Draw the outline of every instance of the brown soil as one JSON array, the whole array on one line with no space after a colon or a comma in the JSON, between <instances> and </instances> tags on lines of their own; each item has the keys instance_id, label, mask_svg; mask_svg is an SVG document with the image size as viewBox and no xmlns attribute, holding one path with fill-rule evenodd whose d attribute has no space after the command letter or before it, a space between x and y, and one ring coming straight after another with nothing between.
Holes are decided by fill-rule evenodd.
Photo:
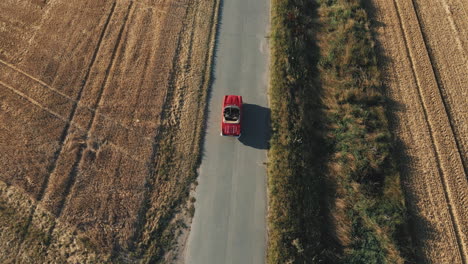
<instances>
[{"instance_id":1,"label":"brown soil","mask_svg":"<svg viewBox=\"0 0 468 264\"><path fill-rule=\"evenodd\" d=\"M0 1L0 109L0 181L2 188L0 195L0 210L7 212L0 219L0 247L12 249L0 255L0 261L43 262L60 259L64 261L91 261L98 258L117 257L124 261L146 254L151 256L160 254L163 247L155 236L172 230L171 219L188 195L190 183L194 178L206 98L217 1L163 0L109 0L103 1L83 0L13 1ZM17 219L19 224L11 225L11 219ZM82 246L73 246L79 240Z\"/></svg>"},{"instance_id":2,"label":"brown soil","mask_svg":"<svg viewBox=\"0 0 468 264\"><path fill-rule=\"evenodd\" d=\"M388 95L392 102L393 121L402 154L401 163L408 203L412 217L413 234L421 263L468 263L468 197L467 166L468 140L467 114L468 104L467 97L468 77L468 21L467 4L457 0L439 0L428 3L421 0L371 0L374 8L377 30L377 37Z\"/></svg>"}]
</instances>

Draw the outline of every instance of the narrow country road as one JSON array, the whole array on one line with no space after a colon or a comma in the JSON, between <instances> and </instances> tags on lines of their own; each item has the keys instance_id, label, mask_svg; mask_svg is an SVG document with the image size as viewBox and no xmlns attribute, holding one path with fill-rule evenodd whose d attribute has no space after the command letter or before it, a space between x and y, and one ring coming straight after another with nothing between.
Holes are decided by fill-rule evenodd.
<instances>
[{"instance_id":1,"label":"narrow country road","mask_svg":"<svg viewBox=\"0 0 468 264\"><path fill-rule=\"evenodd\" d=\"M196 192L195 212L185 254L185 264L244 264L265 262L266 234L266 170L265 165L269 134L269 120L270 112L267 105L268 65L268 56L267 39L269 19L269 0L221 0L219 23L219 34L216 43L213 84L209 104L207 128L203 150L203 157ZM244 108L242 136L238 139L220 136L221 109L223 96L229 94L243 95Z\"/></svg>"}]
</instances>

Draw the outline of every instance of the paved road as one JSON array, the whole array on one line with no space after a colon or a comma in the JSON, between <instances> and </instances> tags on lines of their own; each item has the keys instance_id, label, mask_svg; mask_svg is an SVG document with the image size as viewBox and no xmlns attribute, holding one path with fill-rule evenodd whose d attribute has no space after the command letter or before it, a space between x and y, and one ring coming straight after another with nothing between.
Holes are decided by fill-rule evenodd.
<instances>
[{"instance_id":1,"label":"paved road","mask_svg":"<svg viewBox=\"0 0 468 264\"><path fill-rule=\"evenodd\" d=\"M195 213L186 250L185 264L244 264L265 262L266 228L266 170L264 165L269 132L269 108L267 108L267 77L268 61L267 34L269 19L269 0L223 0L221 7L220 26L215 55L214 81L209 104L208 123L196 196ZM220 126L222 97L227 94L242 95L244 100L244 113L242 137L238 139L220 136Z\"/></svg>"}]
</instances>

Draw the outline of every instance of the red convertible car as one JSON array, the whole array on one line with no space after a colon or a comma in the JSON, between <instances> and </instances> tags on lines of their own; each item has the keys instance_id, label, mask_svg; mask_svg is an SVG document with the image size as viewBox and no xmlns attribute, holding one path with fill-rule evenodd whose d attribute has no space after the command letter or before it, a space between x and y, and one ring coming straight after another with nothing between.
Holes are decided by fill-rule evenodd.
<instances>
[{"instance_id":1,"label":"red convertible car","mask_svg":"<svg viewBox=\"0 0 468 264\"><path fill-rule=\"evenodd\" d=\"M222 136L226 136L241 137L241 127L242 105L242 96L232 95L225 95L224 98L222 110L221 134Z\"/></svg>"}]
</instances>

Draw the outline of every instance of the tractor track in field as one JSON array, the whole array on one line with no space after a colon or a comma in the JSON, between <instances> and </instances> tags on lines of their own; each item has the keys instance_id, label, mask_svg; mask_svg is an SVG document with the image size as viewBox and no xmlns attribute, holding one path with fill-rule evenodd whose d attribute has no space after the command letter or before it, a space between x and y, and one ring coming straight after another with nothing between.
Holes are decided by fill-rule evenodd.
<instances>
[{"instance_id":1,"label":"tractor track in field","mask_svg":"<svg viewBox=\"0 0 468 264\"><path fill-rule=\"evenodd\" d=\"M22 92L11 86L7 84L2 81L0 81L0 85L1 85L8 89L14 93L28 101L32 104L47 112L57 118L65 122L66 123L70 123L70 121L59 114L50 109L49 109L42 105L38 102L32 98Z\"/></svg>"},{"instance_id":2,"label":"tractor track in field","mask_svg":"<svg viewBox=\"0 0 468 264\"><path fill-rule=\"evenodd\" d=\"M91 112L95 115L110 123L114 126L130 131L136 131L133 127L128 126L105 114L97 112L97 109L93 108L74 99L68 95L62 92L50 85L28 73L12 65L7 62L0 59L0 63L16 72L25 76L41 85L41 86L50 90L56 94L66 99L71 102L78 107L82 108ZM8 86L18 94L18 92L28 98L28 100L31 99L38 104L47 111L50 109L44 107L40 103L21 92L17 89L12 87L9 84ZM83 131L85 131L84 128L73 122L69 122L67 119L60 115L59 119L69 123ZM152 142L152 140L149 136L141 135L141 139L143 139L149 142Z\"/></svg>"},{"instance_id":3,"label":"tractor track in field","mask_svg":"<svg viewBox=\"0 0 468 264\"><path fill-rule=\"evenodd\" d=\"M40 195L39 195L37 200L41 201L47 188L48 180L56 167L56 163L62 151L64 143L69 133L70 125L72 122L75 115L77 109L78 103L73 105L72 110L68 119L67 125L66 125L60 138L59 148L54 156L54 160L50 169L50 172L44 183L43 187L41 187ZM106 32L110 21L113 15L116 5L115 1L112 6L109 14L107 18L102 31L98 40L97 45L94 51L91 59L90 64L87 68L86 74L83 81L78 93L76 101L80 102L83 90L89 80L89 76L97 57L97 55L101 46L102 41Z\"/></svg>"},{"instance_id":4,"label":"tractor track in field","mask_svg":"<svg viewBox=\"0 0 468 264\"><path fill-rule=\"evenodd\" d=\"M455 143L457 147L457 151L463 166L464 174L468 177L467 165L465 161L462 149L463 149L461 145L459 135L455 132L456 130L453 123L454 118L453 118L450 110L450 106L447 101L445 94L447 94L444 88L440 79L440 74L438 70L435 66L433 54L430 51L428 44L427 36L422 29L421 24L421 20L420 15L418 11L418 6L415 0L412 0L413 6L414 6L414 10L422 36L424 45L427 52L428 57L430 61L430 65L434 74L435 79L437 83L437 87L443 104L445 114L447 115L449 121L451 133L453 136ZM464 48L459 46L462 50ZM453 21L453 19L450 20Z\"/></svg>"},{"instance_id":5,"label":"tractor track in field","mask_svg":"<svg viewBox=\"0 0 468 264\"><path fill-rule=\"evenodd\" d=\"M69 130L70 128L77 109L78 103L77 103L72 106L70 114L59 140L59 146L55 154L52 162L48 170L49 172L44 180L37 197L38 202L32 207L27 222L24 234L22 234L23 239L20 241L24 241L25 236L26 236L32 221L34 215L37 209L39 202L43 199L47 189L50 177L55 170L59 156L60 156L66 139L69 134ZM108 27L110 21L114 13L116 5L115 1L112 6L109 14L102 30L95 49L84 79L82 84L79 90L76 101L79 102L81 98L82 93L87 83L92 68L95 62L103 39Z\"/></svg>"},{"instance_id":6,"label":"tractor track in field","mask_svg":"<svg viewBox=\"0 0 468 264\"><path fill-rule=\"evenodd\" d=\"M116 42L112 51L110 61L106 69L103 82L99 90L95 104L90 108L95 110L91 112L91 120L88 125L84 130L84 139L90 139L90 131L95 122L96 114L100 105L103 93L108 84L109 77L112 71L117 53L120 50L122 37L124 31L127 26L128 19L134 3L132 0L128 6L124 19L119 31ZM60 217L67 203L78 173L80 163L82 162L84 150L88 147L87 144L81 144L79 148L73 165L65 185L64 195L59 202L55 213L57 218ZM79 100L86 84L93 65L95 61L108 26L114 12L116 6L116 2L114 2L102 32L98 41L98 44L93 54L93 56L84 81L78 96ZM47 232L49 241L56 226L58 222L54 221ZM73 119L77 104L74 105L73 113L70 120L74 120ZM130 155L129 153L125 153L126 155ZM60 143L63 145L64 141Z\"/></svg>"},{"instance_id":7,"label":"tractor track in field","mask_svg":"<svg viewBox=\"0 0 468 264\"><path fill-rule=\"evenodd\" d=\"M440 156L444 155L438 149L436 141L434 138L434 129L435 129L428 116L428 106L424 99L424 95L422 86L419 80L417 71L414 64L415 59L408 45L407 31L403 27L403 23L400 8L398 5L397 0L393 0L393 2L397 11L402 32L404 32L403 36L407 50L406 51L410 56L411 67L415 78L417 81L419 100L422 104L426 123L428 124L430 139L431 137L431 143L436 155L438 173L440 176L445 198L447 201L447 206L449 210L451 220L451 224L457 241L457 244L462 263L466 264L468 254L462 236L461 221L457 211L451 204L457 203L452 196L449 184L448 176L444 171L441 165ZM421 34L422 40L431 70L435 80L435 86L437 89L438 94L434 96L440 97L445 115L447 116L450 129L450 135L453 139L456 145L456 150L462 165L465 177L466 179L466 167L463 161L462 154L452 123L452 119L445 100L442 94L442 90L437 73L437 69L434 68L433 58L431 56L430 50L427 43L427 39L421 26L421 20L418 14L417 5L414 0L411 1L416 19L417 25Z\"/></svg>"},{"instance_id":8,"label":"tractor track in field","mask_svg":"<svg viewBox=\"0 0 468 264\"><path fill-rule=\"evenodd\" d=\"M106 70L104 80L100 90L99 91L96 102L93 108L97 109L91 113L91 121L86 129L85 135L85 139L89 138L90 130L94 124L97 110L101 102L102 96L106 87L107 87L109 76L110 75L114 65L115 59L117 53L120 49L122 36L125 29L127 25L128 18L133 6L133 2L130 2L124 20L120 29L118 35L111 57L109 64ZM70 192L74 184L79 164L82 162L84 149L88 146L83 144L79 149L78 154L68 179L67 184L65 188L65 194L58 206L57 217L60 217L64 207L67 202ZM53 227L50 232L52 234Z\"/></svg>"},{"instance_id":9,"label":"tractor track in field","mask_svg":"<svg viewBox=\"0 0 468 264\"><path fill-rule=\"evenodd\" d=\"M408 167L405 174L408 199L417 229L413 232L419 253L424 262L433 263L468 263L467 213L468 203L467 186L467 169L463 146L464 131L453 115L463 116L463 111L459 110L461 106L449 101L450 96L461 92L443 82L441 74L449 68L437 61L428 41L433 41L434 33L427 35L427 30L423 23L434 23L427 19L423 22L417 1L405 1L395 0L388 2L381 0L372 0L377 6L377 19L383 21L378 39L382 46L383 52L389 54L383 57L388 67L386 72L390 98L403 106L405 113L397 114L395 119L397 132L405 150L403 155ZM460 32L452 25L452 37L459 38ZM461 40L457 46L460 51L465 53ZM455 25L453 18L449 18L449 23ZM391 59L386 61L386 56ZM446 91L450 88L455 90Z\"/></svg>"},{"instance_id":10,"label":"tractor track in field","mask_svg":"<svg viewBox=\"0 0 468 264\"><path fill-rule=\"evenodd\" d=\"M0 85L8 89L19 96L23 98L35 106L47 112L56 118L59 119L70 126L82 132L86 132L86 129L74 122L73 122L43 105L32 98L13 87L7 84L0 80ZM145 163L146 161L133 157L135 156L126 150L119 146L111 142L107 142L111 147L122 154L136 162ZM94 135L90 135L89 138L98 141L103 141L105 138Z\"/></svg>"},{"instance_id":11,"label":"tractor track in field","mask_svg":"<svg viewBox=\"0 0 468 264\"><path fill-rule=\"evenodd\" d=\"M457 2L463 11L466 18L467 16L468 18L468 2L464 1L462 1L458 0Z\"/></svg>"},{"instance_id":12,"label":"tractor track in field","mask_svg":"<svg viewBox=\"0 0 468 264\"><path fill-rule=\"evenodd\" d=\"M460 31L466 31L468 27L468 23L464 20L460 21L455 21L453 12L450 7L452 4L451 2L449 3L445 0L443 1L442 1L444 9L446 13L452 30L456 35L457 48L461 50L466 54L467 52L466 45L463 44L463 41L467 41L466 39L460 38ZM463 6L463 2L457 1L456 1L461 10L461 11L465 17L468 17L468 13L466 11L465 7ZM462 25L457 25L457 23L462 23ZM450 0L448 1L452 1L454 0ZM466 56L465 59L466 61Z\"/></svg>"}]
</instances>

